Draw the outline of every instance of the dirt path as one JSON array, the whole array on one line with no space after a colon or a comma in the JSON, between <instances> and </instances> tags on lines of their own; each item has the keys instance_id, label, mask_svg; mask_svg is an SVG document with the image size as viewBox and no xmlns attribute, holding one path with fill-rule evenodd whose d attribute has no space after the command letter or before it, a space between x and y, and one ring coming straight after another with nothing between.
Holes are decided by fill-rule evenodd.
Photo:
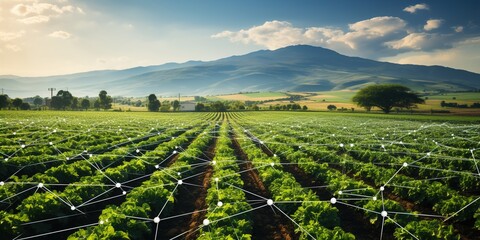
<instances>
[{"instance_id":1,"label":"dirt path","mask_svg":"<svg viewBox=\"0 0 480 240\"><path fill-rule=\"evenodd\" d=\"M277 240L284 239L288 240L293 239L298 239L298 235L294 234L294 228L293 223L284 216L280 214L276 214L269 208L264 207L257 210L252 214L253 222L253 226L252 239L272 239ZM241 172L241 177L244 182L244 188L248 191L260 196L270 199L271 195L269 191L265 186L260 178L257 170L253 168L251 161L249 161L247 155L244 153L236 139L232 136L231 138L237 159L241 159L245 162L240 164ZM260 198L251 194L246 193L246 197L249 202L253 204ZM251 207L256 207L259 205L255 205Z\"/></svg>"},{"instance_id":2,"label":"dirt path","mask_svg":"<svg viewBox=\"0 0 480 240\"><path fill-rule=\"evenodd\" d=\"M377 229L365 219L361 213L350 207L336 203L335 207L339 209L340 225L342 229L355 235L356 239L362 240L373 239L380 239L380 235L381 229ZM307 174L295 164L291 164L290 162L286 161L284 157L280 156L281 163L285 171L293 175L297 182L301 184L305 188L309 188L322 200L329 200L333 195L324 188L318 188L318 186L323 186L327 184L318 182L312 177ZM261 148L264 153L271 157L275 154L268 148L263 145L256 143L257 146ZM391 233L384 232L383 239L386 240L393 239L393 232Z\"/></svg>"}]
</instances>

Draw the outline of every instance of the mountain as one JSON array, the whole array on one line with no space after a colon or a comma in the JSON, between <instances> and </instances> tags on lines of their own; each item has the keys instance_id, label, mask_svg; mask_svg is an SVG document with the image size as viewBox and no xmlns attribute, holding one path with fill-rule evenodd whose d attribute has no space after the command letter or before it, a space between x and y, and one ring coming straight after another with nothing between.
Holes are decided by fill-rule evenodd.
<instances>
[{"instance_id":1,"label":"mountain","mask_svg":"<svg viewBox=\"0 0 480 240\"><path fill-rule=\"evenodd\" d=\"M42 96L46 95L48 87L54 87L58 90L68 88L75 96L96 96L100 90L105 89L110 95L137 96L145 96L152 93L164 96L171 96L180 93L184 95L202 95L228 93L233 93L243 91L321 91L351 89L358 89L368 84L377 83L396 83L405 85L417 90L471 90L480 88L480 74L461 70L438 66L404 65L382 62L356 57L345 56L329 49L304 45L297 45L274 50L262 50L239 56L230 57L208 62L193 61L180 64L172 63L157 66L141 67L122 70L108 70L47 77L32 77L0 76L0 85L7 90L10 96L28 97L38 94Z\"/></svg>"}]
</instances>

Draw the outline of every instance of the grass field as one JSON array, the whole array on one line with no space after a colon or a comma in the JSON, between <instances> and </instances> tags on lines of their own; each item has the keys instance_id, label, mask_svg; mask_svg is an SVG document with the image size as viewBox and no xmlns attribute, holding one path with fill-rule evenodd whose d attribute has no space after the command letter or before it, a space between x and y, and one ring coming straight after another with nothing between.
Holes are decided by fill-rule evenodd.
<instances>
[{"instance_id":1,"label":"grass field","mask_svg":"<svg viewBox=\"0 0 480 240\"><path fill-rule=\"evenodd\" d=\"M443 239L474 239L480 235L480 185L477 155L480 148L480 117L320 112L239 112L215 113L85 112L53 111L0 111L0 228L3 239L214 239L423 239L427 236Z\"/></svg>"}]
</instances>

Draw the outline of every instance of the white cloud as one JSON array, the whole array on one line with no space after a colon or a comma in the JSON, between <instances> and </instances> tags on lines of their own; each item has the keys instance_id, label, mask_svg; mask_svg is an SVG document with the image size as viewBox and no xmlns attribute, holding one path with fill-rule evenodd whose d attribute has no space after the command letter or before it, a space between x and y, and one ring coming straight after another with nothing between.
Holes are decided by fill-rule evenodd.
<instances>
[{"instance_id":1,"label":"white cloud","mask_svg":"<svg viewBox=\"0 0 480 240\"><path fill-rule=\"evenodd\" d=\"M480 44L480 37L475 37L454 43L452 47L448 49L438 49L434 51L414 51L402 53L395 56L382 58L379 60L403 64L439 65L463 69L480 73L480 66L477 64L480 60L480 48L478 48L478 44Z\"/></svg>"},{"instance_id":2,"label":"white cloud","mask_svg":"<svg viewBox=\"0 0 480 240\"><path fill-rule=\"evenodd\" d=\"M18 52L22 50L18 45L13 44L9 44L5 46L5 48L14 52Z\"/></svg>"},{"instance_id":3,"label":"white cloud","mask_svg":"<svg viewBox=\"0 0 480 240\"><path fill-rule=\"evenodd\" d=\"M72 35L70 33L63 31L55 31L48 35L49 36L54 38L67 39L71 37Z\"/></svg>"},{"instance_id":4,"label":"white cloud","mask_svg":"<svg viewBox=\"0 0 480 240\"><path fill-rule=\"evenodd\" d=\"M452 47L451 44L451 35L430 33L410 33L410 34L399 40L387 42L386 41L385 45L393 49L403 49L421 51L419 50L425 51L429 51L437 49L448 48Z\"/></svg>"},{"instance_id":5,"label":"white cloud","mask_svg":"<svg viewBox=\"0 0 480 240\"><path fill-rule=\"evenodd\" d=\"M463 26L456 26L455 28L454 26L454 31L458 33L463 32L464 28Z\"/></svg>"},{"instance_id":6,"label":"white cloud","mask_svg":"<svg viewBox=\"0 0 480 240\"><path fill-rule=\"evenodd\" d=\"M50 17L42 15L37 15L39 16L34 16L26 18L21 19L17 20L25 24L34 24L38 23L47 22L50 20Z\"/></svg>"},{"instance_id":7,"label":"white cloud","mask_svg":"<svg viewBox=\"0 0 480 240\"><path fill-rule=\"evenodd\" d=\"M82 8L78 7L76 8L78 13L83 14L85 14L84 10Z\"/></svg>"},{"instance_id":8,"label":"white cloud","mask_svg":"<svg viewBox=\"0 0 480 240\"><path fill-rule=\"evenodd\" d=\"M254 44L266 47L272 49L298 44L306 44L327 47L335 49L356 49L360 46L367 46L366 42L378 39L389 39L398 32L403 32L406 25L405 21L399 18L385 16L383 17L378 17L354 23L349 25L350 32L345 32L339 29L328 27L313 27L303 28L295 27L290 23L286 21L267 21L262 25L240 30L236 32L229 31L225 31L212 35L212 38L227 38L232 42L240 42L246 44Z\"/></svg>"},{"instance_id":9,"label":"white cloud","mask_svg":"<svg viewBox=\"0 0 480 240\"><path fill-rule=\"evenodd\" d=\"M10 41L15 39L20 38L25 35L26 32L22 30L23 31L15 32L0 32L0 40L5 42Z\"/></svg>"},{"instance_id":10,"label":"white cloud","mask_svg":"<svg viewBox=\"0 0 480 240\"><path fill-rule=\"evenodd\" d=\"M361 46L369 45L367 44L372 43L376 45L378 40L382 41L392 39L396 34L401 32L405 32L406 22L398 17L385 16L381 17L376 17L351 24L348 25L351 31L340 37L336 40L343 42L348 45L351 49L357 49Z\"/></svg>"},{"instance_id":11,"label":"white cloud","mask_svg":"<svg viewBox=\"0 0 480 240\"><path fill-rule=\"evenodd\" d=\"M66 12L73 12L74 8L74 7L69 5L67 6L60 7L56 5L47 3L38 3L36 2L29 5L23 4L18 4L14 6L11 10L11 12L15 15L24 17L25 16L32 14L39 14L37 15L44 14L49 15L49 12L51 16L55 15L62 14Z\"/></svg>"},{"instance_id":12,"label":"white cloud","mask_svg":"<svg viewBox=\"0 0 480 240\"><path fill-rule=\"evenodd\" d=\"M408 49L421 50L421 46L428 40L428 35L424 33L412 33L399 40L388 42L384 44L394 49Z\"/></svg>"},{"instance_id":13,"label":"white cloud","mask_svg":"<svg viewBox=\"0 0 480 240\"><path fill-rule=\"evenodd\" d=\"M429 6L427 4L421 3L423 4L418 4L410 6L407 7L403 9L403 11L411 13L414 13L418 11L419 10L429 10Z\"/></svg>"},{"instance_id":14,"label":"white cloud","mask_svg":"<svg viewBox=\"0 0 480 240\"><path fill-rule=\"evenodd\" d=\"M442 25L443 21L444 20L438 19L432 19L428 20L424 26L424 30L429 31L439 28Z\"/></svg>"}]
</instances>

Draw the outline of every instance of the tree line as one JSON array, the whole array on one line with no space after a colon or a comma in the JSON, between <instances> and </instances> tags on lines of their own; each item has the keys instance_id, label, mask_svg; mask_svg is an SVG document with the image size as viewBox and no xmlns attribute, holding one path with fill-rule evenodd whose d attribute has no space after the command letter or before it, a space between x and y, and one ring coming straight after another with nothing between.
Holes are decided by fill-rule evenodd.
<instances>
[{"instance_id":1,"label":"tree line","mask_svg":"<svg viewBox=\"0 0 480 240\"><path fill-rule=\"evenodd\" d=\"M107 110L112 108L112 97L108 95L107 91L103 90L99 92L98 98L91 99L87 97L83 98L79 98L74 96L68 91L64 90L59 90L57 94L50 99L48 98L41 98L40 96L36 96L26 100L31 100L31 101L35 107L35 109L40 110L42 106L48 106L52 109L59 110L88 110L89 108L102 109ZM5 95L0 95L0 109L6 109L29 110L33 108L28 102L21 99L20 98L10 99L8 95L4 94Z\"/></svg>"}]
</instances>

